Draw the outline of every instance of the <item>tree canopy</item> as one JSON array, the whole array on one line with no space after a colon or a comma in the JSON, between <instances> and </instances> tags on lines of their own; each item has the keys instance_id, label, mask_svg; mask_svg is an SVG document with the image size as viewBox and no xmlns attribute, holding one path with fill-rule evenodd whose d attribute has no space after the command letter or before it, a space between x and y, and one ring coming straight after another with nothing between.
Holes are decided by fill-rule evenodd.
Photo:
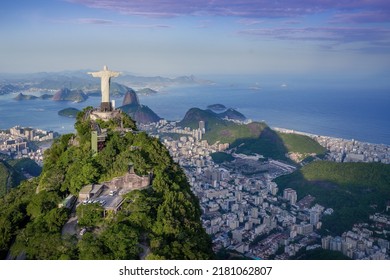
<instances>
[{"instance_id":1,"label":"tree canopy","mask_svg":"<svg viewBox=\"0 0 390 280\"><path fill-rule=\"evenodd\" d=\"M52 146L45 153L43 170L40 176L31 181L23 183L4 197L0 206L0 252L4 257L10 249L13 256L24 255L28 259L138 259L141 252L150 252L147 258L158 259L208 259L213 257L210 239L202 227L198 200L191 191L185 175L179 165L174 163L167 150L157 139L149 137L146 133L137 131L134 121L123 113L117 118L105 122L100 120L96 122L91 121L89 114L92 108L88 107L79 113L75 126L77 134L66 134L55 140ZM77 206L78 227L87 227L87 232L82 235L69 236L62 234L62 228L69 218L70 211L58 208L58 204L69 194L77 196L82 187L86 185L105 181L117 176L123 176L128 170L131 163L138 175L153 173L153 182L150 188L131 192L125 195L122 208L117 214L103 213L103 208L97 203ZM104 148L95 156L91 149L91 131L97 127L108 130Z\"/></svg>"}]
</instances>

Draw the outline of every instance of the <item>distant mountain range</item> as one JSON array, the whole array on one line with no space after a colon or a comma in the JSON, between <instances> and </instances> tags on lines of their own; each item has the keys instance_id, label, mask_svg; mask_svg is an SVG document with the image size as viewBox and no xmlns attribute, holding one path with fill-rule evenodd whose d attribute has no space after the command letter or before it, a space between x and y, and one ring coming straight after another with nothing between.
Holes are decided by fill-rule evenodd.
<instances>
[{"instance_id":1,"label":"distant mountain range","mask_svg":"<svg viewBox=\"0 0 390 280\"><path fill-rule=\"evenodd\" d=\"M182 76L174 78L168 78L159 76L151 77L143 77L131 75L122 75L115 79L119 82L129 86L136 87L146 87L157 88L175 85L196 85L194 84L203 85L207 85L214 84L214 82L207 80L197 78L193 75L187 76Z\"/></svg>"},{"instance_id":2,"label":"distant mountain range","mask_svg":"<svg viewBox=\"0 0 390 280\"><path fill-rule=\"evenodd\" d=\"M96 92L100 92L100 80L87 74L88 70L82 71L68 71L53 73L48 73L44 72L40 73L24 74L0 74L0 95L8 94L15 92L31 90L40 91L47 91L58 90L64 88L68 88L72 90L76 89L83 90L87 94ZM127 86L125 87L141 88L140 93L141 94L148 94L157 93L154 89L175 85L194 85L213 84L213 82L208 80L199 79L192 75L190 76L182 76L175 78L168 78L159 76L151 77L145 77L132 75L124 73L111 83L113 96L122 95L126 92L122 87ZM143 90L142 88L149 88L149 90Z\"/></svg>"}]
</instances>

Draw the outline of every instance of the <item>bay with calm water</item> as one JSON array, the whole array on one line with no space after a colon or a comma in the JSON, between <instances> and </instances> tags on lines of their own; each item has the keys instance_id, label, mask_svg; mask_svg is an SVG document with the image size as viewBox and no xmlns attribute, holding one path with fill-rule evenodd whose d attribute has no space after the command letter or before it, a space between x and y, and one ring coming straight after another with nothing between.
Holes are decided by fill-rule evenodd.
<instances>
[{"instance_id":1,"label":"bay with calm water","mask_svg":"<svg viewBox=\"0 0 390 280\"><path fill-rule=\"evenodd\" d=\"M181 120L189 108L198 107L205 110L209 104L219 103L237 110L252 120L265 121L272 127L278 127L316 134L375 143L390 144L390 96L387 90L358 90L330 88L300 87L283 84L258 85L251 83L220 83L213 85L163 88L159 94L148 96L139 96L140 102L155 111L159 116L169 120ZM74 103L66 101L38 100L31 100L17 101L12 99L16 94L0 96L0 129L6 129L16 125L28 126L65 133L74 131L74 119L59 116L58 111L67 107L73 107L81 109L87 106L99 106L101 97L90 97L87 101L80 103ZM122 98L116 100L117 107L121 104Z\"/></svg>"}]
</instances>

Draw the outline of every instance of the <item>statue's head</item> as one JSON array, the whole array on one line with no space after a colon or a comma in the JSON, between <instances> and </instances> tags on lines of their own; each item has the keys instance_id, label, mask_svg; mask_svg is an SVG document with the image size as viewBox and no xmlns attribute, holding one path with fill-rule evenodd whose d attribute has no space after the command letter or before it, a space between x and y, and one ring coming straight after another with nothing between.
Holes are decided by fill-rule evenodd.
<instances>
[{"instance_id":1,"label":"statue's head","mask_svg":"<svg viewBox=\"0 0 390 280\"><path fill-rule=\"evenodd\" d=\"M109 68L105 65L104 64L103 70L107 71L108 69Z\"/></svg>"}]
</instances>

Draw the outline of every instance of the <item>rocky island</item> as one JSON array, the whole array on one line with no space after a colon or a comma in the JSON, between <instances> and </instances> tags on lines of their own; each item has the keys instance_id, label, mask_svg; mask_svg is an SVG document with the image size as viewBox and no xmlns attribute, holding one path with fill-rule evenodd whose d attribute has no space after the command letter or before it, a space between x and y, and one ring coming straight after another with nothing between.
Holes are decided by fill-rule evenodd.
<instances>
[{"instance_id":1,"label":"rocky island","mask_svg":"<svg viewBox=\"0 0 390 280\"><path fill-rule=\"evenodd\" d=\"M70 107L63 109L58 112L58 115L71 118L76 118L77 115L80 111L78 109Z\"/></svg>"},{"instance_id":2,"label":"rocky island","mask_svg":"<svg viewBox=\"0 0 390 280\"><path fill-rule=\"evenodd\" d=\"M88 96L81 90L71 90L67 88L63 88L56 92L52 99L52 100L57 101L72 101L78 103L87 100Z\"/></svg>"},{"instance_id":3,"label":"rocky island","mask_svg":"<svg viewBox=\"0 0 390 280\"><path fill-rule=\"evenodd\" d=\"M38 99L38 97L33 95L26 95L22 93L20 93L15 97L12 99L20 101L25 100L33 100Z\"/></svg>"}]
</instances>

